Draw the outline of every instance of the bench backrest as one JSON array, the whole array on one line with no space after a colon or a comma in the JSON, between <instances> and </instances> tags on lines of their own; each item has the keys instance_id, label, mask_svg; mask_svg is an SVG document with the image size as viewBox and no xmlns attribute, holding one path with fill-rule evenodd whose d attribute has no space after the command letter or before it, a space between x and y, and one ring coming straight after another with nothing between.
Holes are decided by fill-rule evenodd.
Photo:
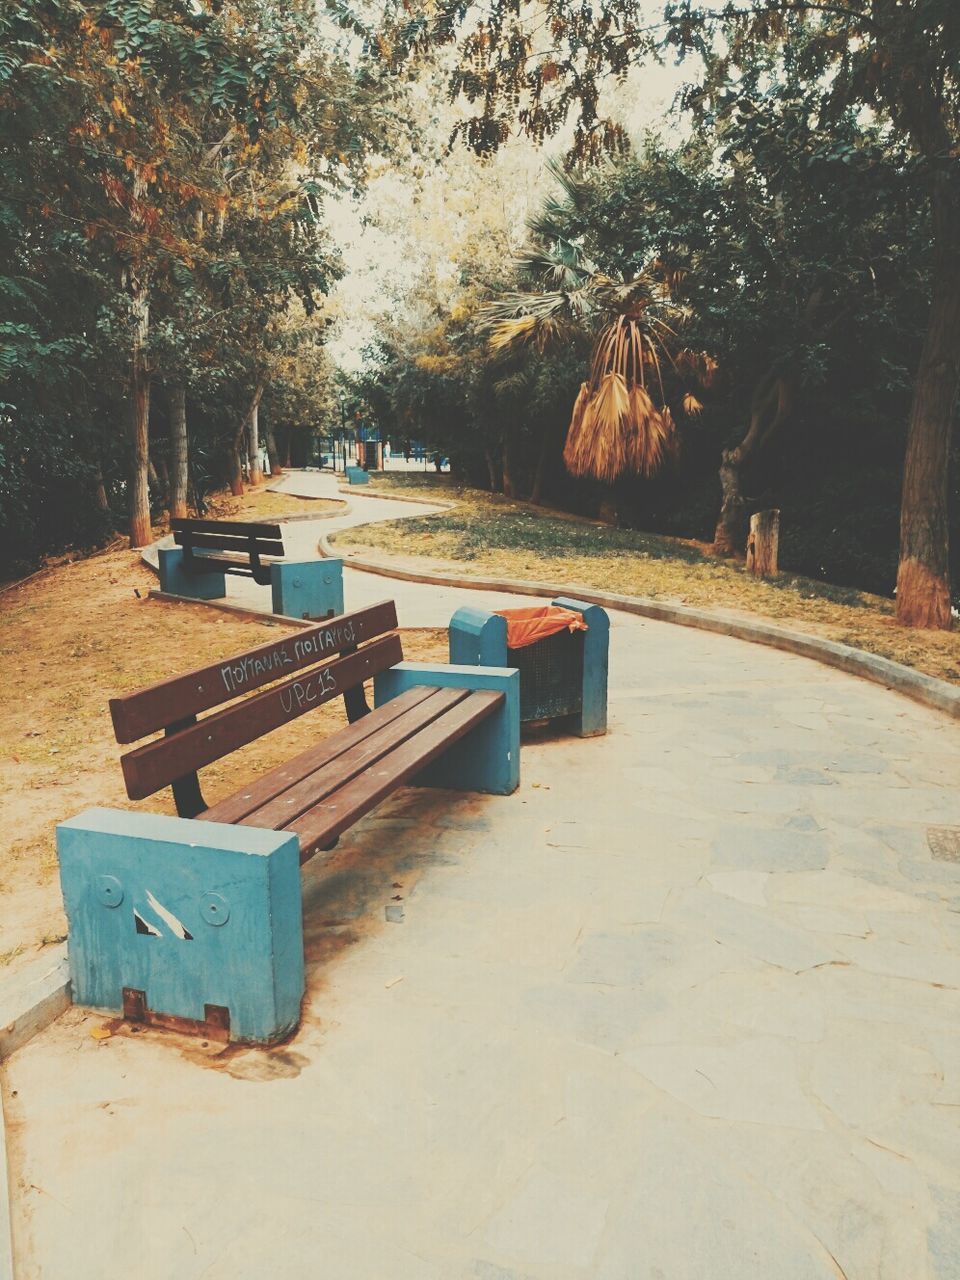
<instances>
[{"instance_id":1,"label":"bench backrest","mask_svg":"<svg viewBox=\"0 0 960 1280\"><path fill-rule=\"evenodd\" d=\"M185 568L203 571L203 558L206 553L218 551L245 555L249 558L247 566L241 562L227 569L228 572L249 572L260 585L267 585L270 581L269 567L261 565L262 557L282 557L284 553L280 526L276 524L180 518L172 518L171 527L176 545L184 548ZM217 570L224 571L223 563L218 561ZM193 551L200 552L201 556L193 557Z\"/></svg>"},{"instance_id":2,"label":"bench backrest","mask_svg":"<svg viewBox=\"0 0 960 1280\"><path fill-rule=\"evenodd\" d=\"M162 730L164 735L120 757L128 797L140 800L171 784L180 816L194 817L205 808L195 771L334 698L343 695L351 722L367 712L362 685L370 677L397 664L403 657L394 601L387 601L287 635L237 655L109 701L117 741L126 744ZM199 712L212 712L198 721Z\"/></svg>"}]
</instances>

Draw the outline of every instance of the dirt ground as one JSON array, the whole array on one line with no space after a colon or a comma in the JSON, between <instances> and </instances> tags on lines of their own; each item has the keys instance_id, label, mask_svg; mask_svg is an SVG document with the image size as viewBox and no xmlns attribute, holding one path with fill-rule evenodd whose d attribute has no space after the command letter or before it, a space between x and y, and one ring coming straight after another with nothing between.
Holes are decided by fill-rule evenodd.
<instances>
[{"instance_id":1,"label":"dirt ground","mask_svg":"<svg viewBox=\"0 0 960 1280\"><path fill-rule=\"evenodd\" d=\"M0 709L0 809L4 816L0 850L0 968L21 962L43 945L62 939L65 930L56 871L54 825L94 804L175 813L169 790L136 804L126 799L118 760L123 749L114 740L108 707L108 698L263 643L281 630L276 624L240 619L202 605L168 603L147 598L157 579L141 562L138 552L121 549L53 567L0 595L0 657L12 677ZM208 802L214 801L346 722L338 699L203 770L201 779ZM446 661L446 632L404 631L405 654L412 659ZM235 509L245 514L266 515L264 499L285 504L276 514L299 514L305 503L260 491L240 501Z\"/></svg>"}]
</instances>

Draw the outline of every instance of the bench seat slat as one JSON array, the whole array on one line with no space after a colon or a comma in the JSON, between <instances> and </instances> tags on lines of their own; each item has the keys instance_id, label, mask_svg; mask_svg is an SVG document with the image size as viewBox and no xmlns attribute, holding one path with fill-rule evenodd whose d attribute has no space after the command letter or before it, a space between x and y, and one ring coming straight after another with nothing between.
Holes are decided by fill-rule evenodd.
<instances>
[{"instance_id":1,"label":"bench seat slat","mask_svg":"<svg viewBox=\"0 0 960 1280\"><path fill-rule=\"evenodd\" d=\"M374 641L356 652L315 667L302 675L279 683L238 703L213 713L196 724L173 735L136 748L121 758L121 766L130 799L142 799L183 776L187 775L324 703L402 660L400 636L394 634Z\"/></svg>"},{"instance_id":2,"label":"bench seat slat","mask_svg":"<svg viewBox=\"0 0 960 1280\"><path fill-rule=\"evenodd\" d=\"M207 520L176 517L171 520L171 528L174 533L199 533L239 535L245 538L252 536L260 538L280 539L282 535L280 524L221 520Z\"/></svg>"},{"instance_id":3,"label":"bench seat slat","mask_svg":"<svg viewBox=\"0 0 960 1280\"><path fill-rule=\"evenodd\" d=\"M210 807L198 815L198 819L226 823L237 823L310 775L347 752L397 719L436 695L437 687L418 686L407 691L354 723L324 739L284 764L258 778L248 786Z\"/></svg>"},{"instance_id":4,"label":"bench seat slat","mask_svg":"<svg viewBox=\"0 0 960 1280\"><path fill-rule=\"evenodd\" d=\"M395 629L398 623L394 601L385 601L369 607L284 636L235 656L110 700L109 704L117 742L129 743L274 681L279 677L312 665L343 650Z\"/></svg>"},{"instance_id":5,"label":"bench seat slat","mask_svg":"<svg viewBox=\"0 0 960 1280\"><path fill-rule=\"evenodd\" d=\"M374 734L319 767L310 775L279 793L265 804L243 818L243 824L274 830L281 829L328 797L434 722L470 695L468 690L450 688L436 691L436 696L400 716Z\"/></svg>"},{"instance_id":6,"label":"bench seat slat","mask_svg":"<svg viewBox=\"0 0 960 1280\"><path fill-rule=\"evenodd\" d=\"M329 844L398 787L405 784L451 745L492 714L506 697L500 690L472 691L468 697L315 807L283 828L298 835L301 843L301 862L305 862L319 849Z\"/></svg>"},{"instance_id":7,"label":"bench seat slat","mask_svg":"<svg viewBox=\"0 0 960 1280\"><path fill-rule=\"evenodd\" d=\"M205 552L208 550L243 553L249 551L252 543L260 555L283 557L284 552L283 543L281 539L251 538L235 535L216 533L195 533L175 532L174 537L175 543L182 546L189 542L195 551Z\"/></svg>"}]
</instances>

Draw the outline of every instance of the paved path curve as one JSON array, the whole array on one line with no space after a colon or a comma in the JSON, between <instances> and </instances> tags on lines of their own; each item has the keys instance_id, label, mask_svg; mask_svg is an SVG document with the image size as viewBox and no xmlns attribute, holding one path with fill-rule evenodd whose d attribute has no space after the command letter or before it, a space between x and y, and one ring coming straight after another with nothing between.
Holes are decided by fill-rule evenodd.
<instances>
[{"instance_id":1,"label":"paved path curve","mask_svg":"<svg viewBox=\"0 0 960 1280\"><path fill-rule=\"evenodd\" d=\"M73 1010L5 1064L5 1096L18 1199L13 1218L22 1276L79 1280L304 1277L344 1280L952 1280L960 1274L960 852L960 732L946 716L806 660L715 635L617 614L611 633L611 733L602 740L549 739L525 747L521 792L505 798L405 792L362 823L329 862L304 869L309 982L303 1029L282 1051L222 1056L156 1033L90 1036L102 1020ZM441 622L468 593L395 583L405 626ZM347 572L349 606L383 594L383 582ZM403 923L385 923L385 906L400 899Z\"/></svg>"}]
</instances>

